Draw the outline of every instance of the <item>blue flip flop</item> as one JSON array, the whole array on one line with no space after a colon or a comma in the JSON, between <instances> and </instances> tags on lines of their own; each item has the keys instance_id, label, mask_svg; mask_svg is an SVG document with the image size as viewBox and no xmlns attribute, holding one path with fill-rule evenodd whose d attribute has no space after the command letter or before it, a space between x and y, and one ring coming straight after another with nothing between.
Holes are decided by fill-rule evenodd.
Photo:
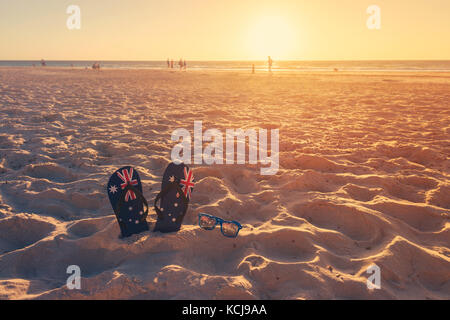
<instances>
[{"instance_id":1,"label":"blue flip flop","mask_svg":"<svg viewBox=\"0 0 450 320\"><path fill-rule=\"evenodd\" d=\"M194 178L192 170L190 170L188 166L183 163L178 164L170 163L164 173L161 187L161 191L157 196L154 202L154 208L157 215L157 220L155 226L154 231L167 232L175 232L180 229L185 215L187 211L190 197L192 191L194 186ZM158 201L160 201L160 207L157 206Z\"/></svg>"},{"instance_id":2,"label":"blue flip flop","mask_svg":"<svg viewBox=\"0 0 450 320\"><path fill-rule=\"evenodd\" d=\"M128 165L117 170L110 178L107 187L107 192L118 222L121 232L122 237L127 237L144 231L148 231L149 229L146 219L148 212L148 204L142 193L142 186L140 178L137 171ZM144 206L146 207L144 211Z\"/></svg>"}]
</instances>

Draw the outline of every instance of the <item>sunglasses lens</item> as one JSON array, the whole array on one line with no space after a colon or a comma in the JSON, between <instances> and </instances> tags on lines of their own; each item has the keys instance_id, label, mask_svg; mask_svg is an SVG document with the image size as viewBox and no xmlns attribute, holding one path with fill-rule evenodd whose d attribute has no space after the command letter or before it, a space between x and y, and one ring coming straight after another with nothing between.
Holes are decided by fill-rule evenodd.
<instances>
[{"instance_id":1,"label":"sunglasses lens","mask_svg":"<svg viewBox=\"0 0 450 320\"><path fill-rule=\"evenodd\" d=\"M222 232L225 236L232 237L236 237L239 231L239 227L235 223L229 222L223 222L222 225Z\"/></svg>"},{"instance_id":2,"label":"sunglasses lens","mask_svg":"<svg viewBox=\"0 0 450 320\"><path fill-rule=\"evenodd\" d=\"M209 230L214 228L216 224L216 219L212 217L205 216L201 216L199 222L201 228Z\"/></svg>"}]
</instances>

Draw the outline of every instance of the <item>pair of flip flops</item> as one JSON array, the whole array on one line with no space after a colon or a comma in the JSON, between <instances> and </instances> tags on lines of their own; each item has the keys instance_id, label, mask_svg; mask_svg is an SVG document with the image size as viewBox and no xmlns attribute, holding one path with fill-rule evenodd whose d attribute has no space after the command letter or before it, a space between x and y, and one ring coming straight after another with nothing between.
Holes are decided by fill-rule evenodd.
<instances>
[{"instance_id":1,"label":"pair of flip flops","mask_svg":"<svg viewBox=\"0 0 450 320\"><path fill-rule=\"evenodd\" d=\"M108 195L120 228L122 237L127 237L137 233L150 230L146 219L148 215L148 204L142 193L142 184L138 172L133 168L129 166L125 166L115 171L109 180L107 187ZM164 172L161 187L161 191L154 200L154 208L157 215L157 220L153 231L168 232L174 232L179 230L188 208L190 196L194 186L194 177L192 172L186 164L182 163L178 164L170 163Z\"/></svg>"}]
</instances>

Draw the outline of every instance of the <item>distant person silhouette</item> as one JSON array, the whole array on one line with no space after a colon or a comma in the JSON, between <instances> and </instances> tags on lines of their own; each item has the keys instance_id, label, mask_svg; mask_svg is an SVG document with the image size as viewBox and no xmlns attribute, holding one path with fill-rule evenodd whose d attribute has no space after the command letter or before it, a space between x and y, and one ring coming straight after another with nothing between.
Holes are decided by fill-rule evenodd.
<instances>
[{"instance_id":1,"label":"distant person silhouette","mask_svg":"<svg viewBox=\"0 0 450 320\"><path fill-rule=\"evenodd\" d=\"M183 65L185 71L187 68L187 64L185 59Z\"/></svg>"},{"instance_id":2,"label":"distant person silhouette","mask_svg":"<svg viewBox=\"0 0 450 320\"><path fill-rule=\"evenodd\" d=\"M174 64L173 58L170 63L170 68L174 69L173 68Z\"/></svg>"},{"instance_id":3,"label":"distant person silhouette","mask_svg":"<svg viewBox=\"0 0 450 320\"><path fill-rule=\"evenodd\" d=\"M272 72L272 67L273 61L271 57L269 55L268 57L268 68L269 72Z\"/></svg>"},{"instance_id":4,"label":"distant person silhouette","mask_svg":"<svg viewBox=\"0 0 450 320\"><path fill-rule=\"evenodd\" d=\"M183 61L180 57L179 64L178 62L180 70L182 70L183 66Z\"/></svg>"},{"instance_id":5,"label":"distant person silhouette","mask_svg":"<svg viewBox=\"0 0 450 320\"><path fill-rule=\"evenodd\" d=\"M46 63L44 59L41 59L41 66L46 66Z\"/></svg>"},{"instance_id":6,"label":"distant person silhouette","mask_svg":"<svg viewBox=\"0 0 450 320\"><path fill-rule=\"evenodd\" d=\"M170 68L170 62L168 57L167 62L167 67Z\"/></svg>"}]
</instances>

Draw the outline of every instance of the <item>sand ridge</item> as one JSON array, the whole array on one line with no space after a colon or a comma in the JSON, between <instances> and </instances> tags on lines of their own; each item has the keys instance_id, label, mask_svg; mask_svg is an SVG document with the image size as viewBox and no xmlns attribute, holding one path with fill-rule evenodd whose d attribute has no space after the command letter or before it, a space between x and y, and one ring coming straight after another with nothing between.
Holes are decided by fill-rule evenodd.
<instances>
[{"instance_id":1,"label":"sand ridge","mask_svg":"<svg viewBox=\"0 0 450 320\"><path fill-rule=\"evenodd\" d=\"M450 103L450 78L448 74L381 73L359 74L347 73L249 74L242 72L175 72L151 70L92 70L48 68L1 68L0 73L0 299L137 299L311 299L450 298ZM119 167L130 164L139 171L146 197L151 203L159 190L162 174L170 159L172 131L177 128L192 130L195 119L203 121L203 129L252 128L280 128L280 169L275 176L262 176L257 165L191 165L197 181L182 230L173 234L147 232L122 240L105 191L109 176ZM197 215L200 211L239 221L245 226L236 239L223 238L218 230L204 231L197 226ZM82 290L69 290L66 286L66 267L73 264L81 266ZM381 290L368 290L366 268L375 262L381 269ZM154 225L156 215L150 209L149 224Z\"/></svg>"}]
</instances>

